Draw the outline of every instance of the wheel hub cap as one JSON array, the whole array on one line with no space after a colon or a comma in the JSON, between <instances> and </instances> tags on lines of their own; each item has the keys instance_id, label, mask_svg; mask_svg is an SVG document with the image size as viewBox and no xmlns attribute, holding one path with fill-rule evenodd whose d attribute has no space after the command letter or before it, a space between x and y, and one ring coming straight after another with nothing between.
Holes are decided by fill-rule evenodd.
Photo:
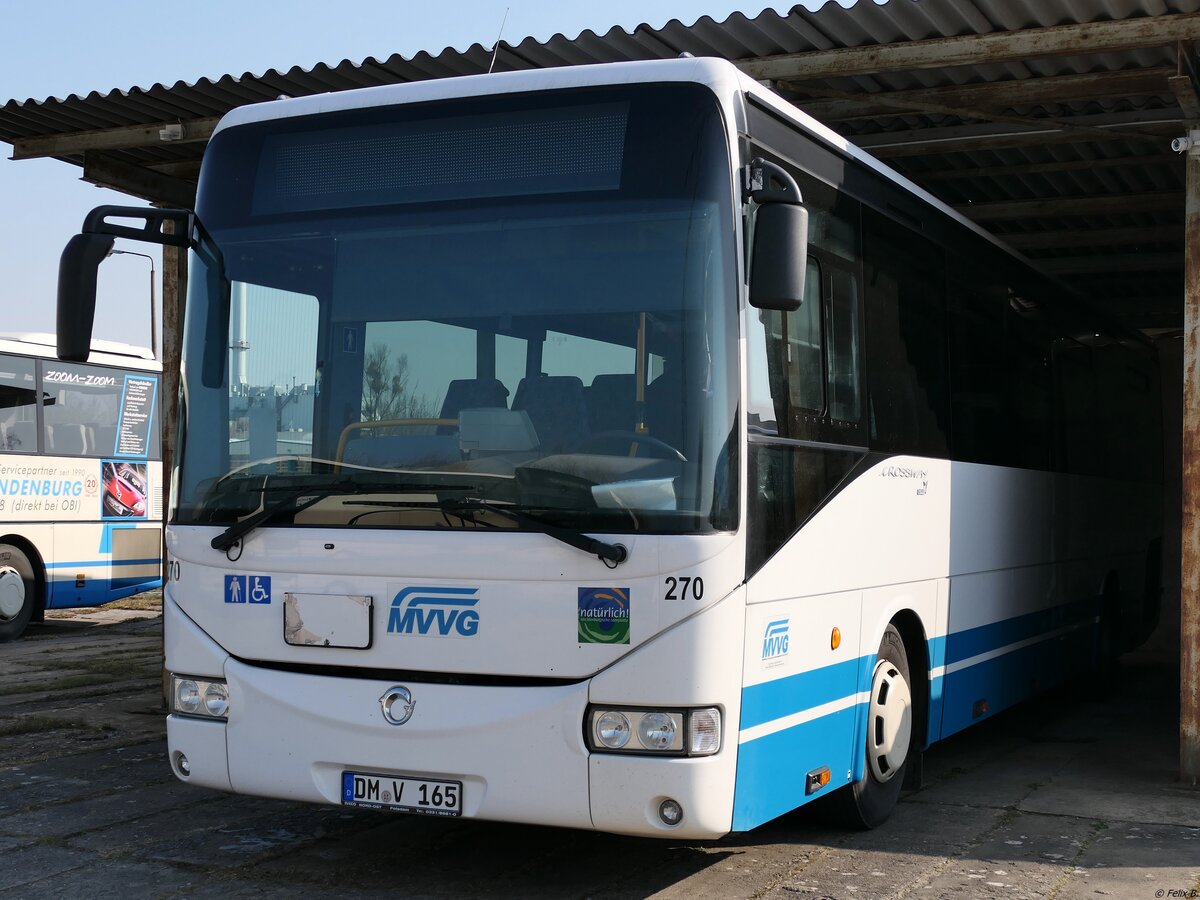
<instances>
[{"instance_id":1,"label":"wheel hub cap","mask_svg":"<svg viewBox=\"0 0 1200 900\"><path fill-rule=\"evenodd\" d=\"M9 567L0 567L0 621L10 621L16 618L24 606L25 602L25 587L24 580L17 571Z\"/></svg>"},{"instance_id":2,"label":"wheel hub cap","mask_svg":"<svg viewBox=\"0 0 1200 900\"><path fill-rule=\"evenodd\" d=\"M891 780L904 763L910 746L912 723L911 691L906 681L897 668L889 660L879 660L874 671L868 725L868 758L872 773L877 781L884 782Z\"/></svg>"}]
</instances>

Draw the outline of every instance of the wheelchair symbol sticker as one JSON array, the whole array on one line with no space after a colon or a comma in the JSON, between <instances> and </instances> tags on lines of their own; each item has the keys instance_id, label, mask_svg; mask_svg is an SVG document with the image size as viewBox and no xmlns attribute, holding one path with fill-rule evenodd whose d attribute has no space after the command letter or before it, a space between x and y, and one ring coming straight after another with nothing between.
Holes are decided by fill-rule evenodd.
<instances>
[{"instance_id":1,"label":"wheelchair symbol sticker","mask_svg":"<svg viewBox=\"0 0 1200 900\"><path fill-rule=\"evenodd\" d=\"M224 580L224 603L241 604L271 604L271 576L264 576L225 575Z\"/></svg>"},{"instance_id":2,"label":"wheelchair symbol sticker","mask_svg":"<svg viewBox=\"0 0 1200 900\"><path fill-rule=\"evenodd\" d=\"M271 578L268 576L248 576L248 601L252 604L271 604Z\"/></svg>"}]
</instances>

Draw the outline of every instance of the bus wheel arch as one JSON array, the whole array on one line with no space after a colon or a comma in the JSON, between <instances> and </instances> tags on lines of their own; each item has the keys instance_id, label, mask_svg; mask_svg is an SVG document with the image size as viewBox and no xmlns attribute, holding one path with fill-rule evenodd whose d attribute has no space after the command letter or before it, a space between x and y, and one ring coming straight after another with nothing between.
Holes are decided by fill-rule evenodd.
<instances>
[{"instance_id":1,"label":"bus wheel arch","mask_svg":"<svg viewBox=\"0 0 1200 900\"><path fill-rule=\"evenodd\" d=\"M41 621L45 607L45 574L41 558L28 542L16 536L7 535L0 537L0 615L0 643L11 641L21 637L30 621ZM25 601L18 607L12 608L14 598ZM15 591L12 585L17 582Z\"/></svg>"},{"instance_id":2,"label":"bus wheel arch","mask_svg":"<svg viewBox=\"0 0 1200 900\"><path fill-rule=\"evenodd\" d=\"M886 821L894 808L915 759L919 771L919 755L924 744L928 718L928 668L923 629L916 614L906 610L895 616L884 631L872 670L865 744L854 751L866 755L862 778L830 796L827 808L832 818L846 826L863 829L874 828Z\"/></svg>"},{"instance_id":3,"label":"bus wheel arch","mask_svg":"<svg viewBox=\"0 0 1200 900\"><path fill-rule=\"evenodd\" d=\"M927 634L920 618L911 608L899 612L894 616L891 623L901 635L909 666L909 685L913 702L912 740L906 772L905 788L920 788L922 754L929 741L929 725L931 692L929 675L930 669Z\"/></svg>"}]
</instances>

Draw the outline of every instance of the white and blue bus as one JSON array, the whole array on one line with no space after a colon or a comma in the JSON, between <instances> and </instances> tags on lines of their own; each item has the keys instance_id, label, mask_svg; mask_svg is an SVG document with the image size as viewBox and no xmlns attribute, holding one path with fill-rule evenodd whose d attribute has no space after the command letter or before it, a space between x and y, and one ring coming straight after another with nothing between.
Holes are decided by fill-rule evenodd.
<instances>
[{"instance_id":1,"label":"white and blue bus","mask_svg":"<svg viewBox=\"0 0 1200 900\"><path fill-rule=\"evenodd\" d=\"M184 781L247 794L438 815L538 823L650 836L708 838L752 828L817 798L860 827L884 821L927 746L1074 674L1105 665L1147 633L1157 617L1160 485L1155 353L934 199L722 61L683 59L438 80L265 103L230 112L204 155L196 211L99 208L63 254L60 319L74 321L114 235L191 246L182 378L181 439L167 534L166 665L172 675L169 763ZM86 349L86 317L59 352L76 360Z\"/></svg>"},{"instance_id":2,"label":"white and blue bus","mask_svg":"<svg viewBox=\"0 0 1200 900\"><path fill-rule=\"evenodd\" d=\"M115 342L94 341L88 365L63 362L56 357L54 335L25 334L0 336L0 643L20 638L31 621L41 621L47 610L102 604L162 585L162 479L158 387L161 367L147 350Z\"/></svg>"}]
</instances>

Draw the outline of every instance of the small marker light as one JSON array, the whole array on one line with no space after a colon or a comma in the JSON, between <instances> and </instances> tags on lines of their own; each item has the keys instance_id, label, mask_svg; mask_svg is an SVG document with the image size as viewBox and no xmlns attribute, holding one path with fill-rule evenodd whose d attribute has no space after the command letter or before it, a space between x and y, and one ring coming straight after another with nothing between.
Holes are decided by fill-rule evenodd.
<instances>
[{"instance_id":1,"label":"small marker light","mask_svg":"<svg viewBox=\"0 0 1200 900\"><path fill-rule=\"evenodd\" d=\"M840 647L841 639L841 633L839 628L834 627L831 636L831 649L835 650Z\"/></svg>"},{"instance_id":2,"label":"small marker light","mask_svg":"<svg viewBox=\"0 0 1200 900\"><path fill-rule=\"evenodd\" d=\"M721 714L718 708L707 708L692 711L690 721L690 743L689 752L693 755L710 755L719 751L721 743Z\"/></svg>"},{"instance_id":3,"label":"small marker light","mask_svg":"<svg viewBox=\"0 0 1200 900\"><path fill-rule=\"evenodd\" d=\"M831 779L831 770L827 767L823 767L809 772L806 777L806 794L810 795L818 791L829 783Z\"/></svg>"},{"instance_id":4,"label":"small marker light","mask_svg":"<svg viewBox=\"0 0 1200 900\"><path fill-rule=\"evenodd\" d=\"M190 776L190 764L186 756L181 752L176 752L176 767L179 773L185 777Z\"/></svg>"}]
</instances>

